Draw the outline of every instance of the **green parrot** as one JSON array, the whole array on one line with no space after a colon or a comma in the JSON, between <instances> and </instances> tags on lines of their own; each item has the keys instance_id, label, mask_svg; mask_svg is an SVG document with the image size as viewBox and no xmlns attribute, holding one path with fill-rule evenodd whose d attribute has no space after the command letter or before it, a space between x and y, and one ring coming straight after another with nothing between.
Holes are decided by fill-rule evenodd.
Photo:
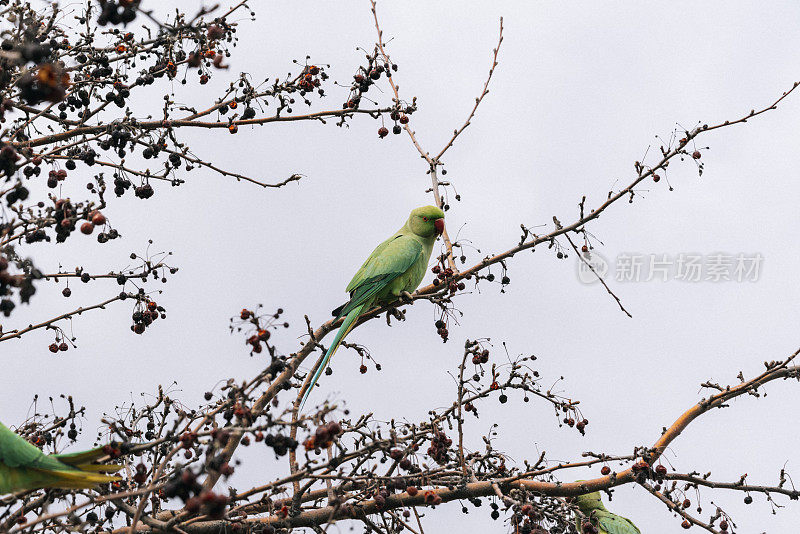
<instances>
[{"instance_id":1,"label":"green parrot","mask_svg":"<svg viewBox=\"0 0 800 534\"><path fill-rule=\"evenodd\" d=\"M343 339L354 326L359 316L373 307L393 301L406 292L412 292L418 287L425 275L435 240L444 230L444 212L435 206L423 206L413 210L402 228L375 248L347 286L346 291L350 293L350 300L332 312L336 318L345 317L343 322L304 394L300 407L302 408L316 383Z\"/></svg>"},{"instance_id":2,"label":"green parrot","mask_svg":"<svg viewBox=\"0 0 800 534\"><path fill-rule=\"evenodd\" d=\"M608 511L602 503L600 491L586 494L576 497L576 503L580 510L585 516L585 518L576 518L576 525L579 533L583 533L587 532L581 527L584 521L588 520L596 530L597 534L640 534L640 530L628 519Z\"/></svg>"},{"instance_id":3,"label":"green parrot","mask_svg":"<svg viewBox=\"0 0 800 534\"><path fill-rule=\"evenodd\" d=\"M124 466L110 464L100 465L91 463L104 455L101 448L75 453L46 455L38 448L0 423L0 494L12 493L25 490L44 488L53 488L74 489L91 488L99 484L121 480L119 477L105 474L119 470Z\"/></svg>"}]
</instances>

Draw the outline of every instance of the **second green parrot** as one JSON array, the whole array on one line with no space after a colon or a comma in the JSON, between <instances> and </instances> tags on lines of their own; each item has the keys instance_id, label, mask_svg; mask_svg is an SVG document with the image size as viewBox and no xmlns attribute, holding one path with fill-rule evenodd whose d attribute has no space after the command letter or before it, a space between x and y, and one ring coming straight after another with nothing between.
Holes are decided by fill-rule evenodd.
<instances>
[{"instance_id":1,"label":"second green parrot","mask_svg":"<svg viewBox=\"0 0 800 534\"><path fill-rule=\"evenodd\" d=\"M600 534L641 534L639 529L628 519L608 511L602 503L600 492L594 492L576 497L576 503L585 518L577 518L576 523L578 533L587 533L587 529L583 527L584 522L588 521L595 530L591 531Z\"/></svg>"},{"instance_id":2,"label":"second green parrot","mask_svg":"<svg viewBox=\"0 0 800 534\"><path fill-rule=\"evenodd\" d=\"M105 455L100 448L82 452L63 454L46 455L38 448L0 423L0 494L43 488L55 488L72 489L91 488L99 484L121 480L117 477L104 474L119 470L124 466L109 464L99 465L92 462Z\"/></svg>"},{"instance_id":3,"label":"second green parrot","mask_svg":"<svg viewBox=\"0 0 800 534\"><path fill-rule=\"evenodd\" d=\"M424 277L436 238L444 232L444 212L435 206L424 206L413 210L403 227L377 247L358 270L346 289L350 294L350 301L333 311L336 318L344 317L343 322L304 394L300 407L302 410L303 405L343 339L354 326L359 316L374 306L384 304L396 299L406 292L412 292L418 287Z\"/></svg>"}]
</instances>

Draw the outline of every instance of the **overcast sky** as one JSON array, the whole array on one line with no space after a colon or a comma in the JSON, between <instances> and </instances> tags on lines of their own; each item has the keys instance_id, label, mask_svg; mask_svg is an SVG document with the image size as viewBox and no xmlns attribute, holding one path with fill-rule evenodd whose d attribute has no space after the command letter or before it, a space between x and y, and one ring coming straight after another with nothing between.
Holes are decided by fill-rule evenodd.
<instances>
[{"instance_id":1,"label":"overcast sky","mask_svg":"<svg viewBox=\"0 0 800 534\"><path fill-rule=\"evenodd\" d=\"M480 419L467 425L472 450L484 447L478 437L498 422L496 446L518 461L546 450L551 461L576 459L584 450L630 455L634 446L651 445L670 423L705 394L698 385L708 379L733 384L740 369L748 377L762 371L764 360L782 359L798 348L798 167L800 100L799 94L765 116L701 137L703 177L693 161L672 162L667 181L643 183L634 204L621 201L589 226L599 253L611 263L608 283L634 317L629 320L600 286L579 281L575 255L561 261L544 248L509 261L511 284L502 295L495 284L456 299L463 318L444 345L436 334L434 307L421 302L408 309L408 321L391 328L376 320L355 330L348 339L368 346L384 370L360 375L358 356L343 349L312 399L345 399L353 414L373 411L377 419L423 420L429 407L449 405L457 391L453 379L465 338L490 337L498 359L505 341L511 354L536 354L539 373L580 404L590 423L585 437L570 429L558 429L548 404L485 402ZM574 220L583 194L592 208L633 179L635 160L654 161L659 142L676 128L733 119L770 103L798 79L800 5L795 2L412 2L379 3L379 13L403 99L417 96L420 110L411 120L423 146L435 153L465 118L486 77L501 15L505 21L505 38L491 90L470 127L445 157L446 168L462 199L447 214L447 227L482 251L469 254L470 264L519 240L519 224L551 230L554 214L565 224ZM31 252L44 270L82 265L91 273L123 268L131 251L143 252L150 237L181 269L156 299L169 314L140 337L131 333L128 302L74 320L79 349L53 355L47 349L53 336L41 330L0 347L6 380L0 394L2 422L15 425L28 414L32 396L72 393L88 410L83 438L89 444L102 413L176 381L176 396L192 405L220 379L250 377L264 366L264 358L250 358L240 338L228 334L228 319L244 306L283 307L291 327L274 338L285 353L295 351L305 330L303 314L319 325L345 297L344 287L369 252L403 223L412 207L431 203L425 166L405 135L378 139L376 120L359 116L345 129L316 123L280 124L241 129L235 137L223 130L182 132L194 152L228 169L273 182L299 172L306 178L279 190L265 190L203 171L190 173L179 189L157 184L153 199L115 198L105 213L125 238L99 247L94 239L76 236L65 245L42 247ZM207 108L226 77L247 70L257 79L286 75L295 59L331 64L330 75L346 85L375 37L368 1L351 2L255 2L258 22L242 20L241 41L229 70L204 87L176 93L188 104ZM765 399L740 398L728 409L701 416L671 447L665 457L680 471L712 472L715 480L734 481L747 471L749 483L775 485L780 467L799 477L796 382L768 384ZM763 257L757 281L616 281L616 259L621 255L709 256L715 253ZM739 493L704 492L702 519L713 510L709 497L732 514L742 533L796 531L797 502L775 514L760 495L746 508ZM73 297L64 300L59 287L41 285L31 307L19 310L5 328L29 324L118 293L114 281L72 285ZM632 519L646 533L678 532L680 521L641 489L631 485L617 490L613 510ZM483 509L465 516L452 504L428 515L426 532L506 530ZM232 479L237 486L278 477L287 467L262 449L266 459ZM331 87L331 97L314 109L340 108L348 90ZM149 100L134 101L137 117L158 112ZM574 473L574 479L599 475L596 470ZM191 10L196 1L175 2Z\"/></svg>"}]
</instances>

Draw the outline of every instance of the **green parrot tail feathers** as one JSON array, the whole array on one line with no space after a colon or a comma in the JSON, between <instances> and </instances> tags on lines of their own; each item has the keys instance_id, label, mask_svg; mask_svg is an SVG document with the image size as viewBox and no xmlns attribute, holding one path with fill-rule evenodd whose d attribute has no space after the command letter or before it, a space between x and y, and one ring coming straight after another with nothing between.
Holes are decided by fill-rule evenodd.
<instances>
[{"instance_id":1,"label":"green parrot tail feathers","mask_svg":"<svg viewBox=\"0 0 800 534\"><path fill-rule=\"evenodd\" d=\"M74 470L75 471L45 471L46 475L53 477L53 482L47 486L66 489L85 489L92 488L97 485L122 480L120 477L97 473Z\"/></svg>"},{"instance_id":2,"label":"green parrot tail feathers","mask_svg":"<svg viewBox=\"0 0 800 534\"><path fill-rule=\"evenodd\" d=\"M68 465L76 467L80 464L88 464L93 462L106 455L103 451L102 447L97 448L85 451L72 453L66 453L51 455L53 457Z\"/></svg>"},{"instance_id":3,"label":"green parrot tail feathers","mask_svg":"<svg viewBox=\"0 0 800 534\"><path fill-rule=\"evenodd\" d=\"M306 401L321 375L327 367L332 357L343 339L352 329L355 325L358 318L366 305L362 304L354 308L345 316L344 320L318 368L317 369L302 398L299 410L302 410Z\"/></svg>"}]
</instances>

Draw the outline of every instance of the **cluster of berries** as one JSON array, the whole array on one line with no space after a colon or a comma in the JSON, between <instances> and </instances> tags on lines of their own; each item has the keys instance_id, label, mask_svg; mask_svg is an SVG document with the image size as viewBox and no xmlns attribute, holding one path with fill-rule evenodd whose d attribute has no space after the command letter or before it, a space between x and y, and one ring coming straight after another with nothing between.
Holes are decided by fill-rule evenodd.
<instances>
[{"instance_id":1,"label":"cluster of berries","mask_svg":"<svg viewBox=\"0 0 800 534\"><path fill-rule=\"evenodd\" d=\"M540 515L531 504L527 503L518 508L516 512L511 518L511 523L515 526L517 531L521 534L547 534L550 532L536 523L541 519ZM496 520L499 516L498 505L495 503L491 503L492 512L491 517Z\"/></svg>"},{"instance_id":2,"label":"cluster of berries","mask_svg":"<svg viewBox=\"0 0 800 534\"><path fill-rule=\"evenodd\" d=\"M300 95L304 96L306 92L310 92L317 88L319 88L321 84L321 79L326 79L327 75L321 67L314 65L307 65L302 72L298 86L300 90Z\"/></svg>"},{"instance_id":3,"label":"cluster of berries","mask_svg":"<svg viewBox=\"0 0 800 534\"><path fill-rule=\"evenodd\" d=\"M449 334L446 323L443 319L439 319L435 322L435 326L437 330L437 334L442 338L443 342L447 342Z\"/></svg>"},{"instance_id":4,"label":"cluster of berries","mask_svg":"<svg viewBox=\"0 0 800 534\"><path fill-rule=\"evenodd\" d=\"M64 101L60 102L58 106L59 114L59 118L63 120L67 118L67 110L74 112L77 110L90 107L91 99L86 88L81 88L76 92L74 91L70 93ZM69 155L81 150L81 147L73 147L65 153Z\"/></svg>"},{"instance_id":5,"label":"cluster of berries","mask_svg":"<svg viewBox=\"0 0 800 534\"><path fill-rule=\"evenodd\" d=\"M489 358L489 349L483 349L480 353L476 352L472 359L472 363L477 365L480 364L484 364L488 362Z\"/></svg>"},{"instance_id":6,"label":"cluster of berries","mask_svg":"<svg viewBox=\"0 0 800 534\"><path fill-rule=\"evenodd\" d=\"M55 208L53 215L56 222L56 241L59 243L64 242L75 228L77 217L76 209L72 204L70 199L60 199L55 201Z\"/></svg>"},{"instance_id":7,"label":"cluster of berries","mask_svg":"<svg viewBox=\"0 0 800 534\"><path fill-rule=\"evenodd\" d=\"M448 438L445 433L439 430L435 430L431 439L431 444L426 453L435 461L439 464L444 464L448 459L447 455L449 447L452 445L452 439Z\"/></svg>"},{"instance_id":8,"label":"cluster of berries","mask_svg":"<svg viewBox=\"0 0 800 534\"><path fill-rule=\"evenodd\" d=\"M47 186L52 189L57 187L59 183L65 180L67 176L67 170L63 169L57 169L59 170L51 169L48 175Z\"/></svg>"},{"instance_id":9,"label":"cluster of berries","mask_svg":"<svg viewBox=\"0 0 800 534\"><path fill-rule=\"evenodd\" d=\"M187 512L195 514L201 511L214 519L220 519L224 516L228 503L228 497L208 491L203 491L202 486L197 479L197 475L190 470L187 469L176 474L168 481L160 492L161 496L169 499L177 497L183 501Z\"/></svg>"},{"instance_id":10,"label":"cluster of berries","mask_svg":"<svg viewBox=\"0 0 800 534\"><path fill-rule=\"evenodd\" d=\"M4 174L9 177L13 176L17 168L17 161L21 158L12 145L4 144L0 152L0 170ZM9 200L8 203L10 206L13 202ZM23 198L19 200L25 200Z\"/></svg>"},{"instance_id":11,"label":"cluster of berries","mask_svg":"<svg viewBox=\"0 0 800 534\"><path fill-rule=\"evenodd\" d=\"M114 25L121 24L126 25L136 19L139 0L100 0L101 12L97 21L99 25L104 26L110 23Z\"/></svg>"},{"instance_id":12,"label":"cluster of berries","mask_svg":"<svg viewBox=\"0 0 800 534\"><path fill-rule=\"evenodd\" d=\"M0 256L0 296L10 295L13 287L19 287L25 278L21 275L13 275L8 271L9 263L7 258L3 256ZM15 306L14 302L7 298L0 300L0 312L2 312L4 316L8 317Z\"/></svg>"},{"instance_id":13,"label":"cluster of berries","mask_svg":"<svg viewBox=\"0 0 800 534\"><path fill-rule=\"evenodd\" d=\"M93 232L95 226L102 226L106 224L106 218L99 210L94 210L89 212L87 216L88 220L81 225L80 230L82 234L89 235Z\"/></svg>"},{"instance_id":14,"label":"cluster of berries","mask_svg":"<svg viewBox=\"0 0 800 534\"><path fill-rule=\"evenodd\" d=\"M297 448L298 442L289 436L287 436L280 434L266 434L264 437L264 444L272 448L277 456L285 456L290 450L293 451Z\"/></svg>"},{"instance_id":15,"label":"cluster of berries","mask_svg":"<svg viewBox=\"0 0 800 534\"><path fill-rule=\"evenodd\" d=\"M397 64L380 64L377 59L378 51L376 50L374 54L366 57L368 62L366 67L361 66L353 77L350 94L348 101L343 104L343 109L353 109L358 108L363 94L368 92L369 88L385 73L386 77L391 77L391 73L398 70Z\"/></svg>"},{"instance_id":16,"label":"cluster of berries","mask_svg":"<svg viewBox=\"0 0 800 534\"><path fill-rule=\"evenodd\" d=\"M337 421L332 421L328 423L317 427L313 436L309 437L303 444L306 449L321 449L326 448L331 445L336 438L343 433L341 425Z\"/></svg>"},{"instance_id":17,"label":"cluster of berries","mask_svg":"<svg viewBox=\"0 0 800 534\"><path fill-rule=\"evenodd\" d=\"M120 81L115 81L113 85L113 90L107 92L104 99L108 102L113 102L118 108L124 108L126 104L126 100L130 95L130 91L129 87Z\"/></svg>"},{"instance_id":18,"label":"cluster of berries","mask_svg":"<svg viewBox=\"0 0 800 534\"><path fill-rule=\"evenodd\" d=\"M441 285L445 285L452 296L457 291L466 289L463 281L457 281L453 279L454 273L452 268L436 265L430 270L438 276L433 281L433 285L437 287Z\"/></svg>"},{"instance_id":19,"label":"cluster of berries","mask_svg":"<svg viewBox=\"0 0 800 534\"><path fill-rule=\"evenodd\" d=\"M404 452L400 449L392 449L389 453L390 458L398 462L398 466L403 469L409 471L414 471L415 467L412 463L410 458L404 454Z\"/></svg>"},{"instance_id":20,"label":"cluster of berries","mask_svg":"<svg viewBox=\"0 0 800 534\"><path fill-rule=\"evenodd\" d=\"M165 309L152 300L146 299L143 301L138 301L135 310L132 315L133 324L130 329L137 334L143 334L146 328L152 324L158 318L166 319Z\"/></svg>"},{"instance_id":21,"label":"cluster of berries","mask_svg":"<svg viewBox=\"0 0 800 534\"><path fill-rule=\"evenodd\" d=\"M251 346L251 351L254 353L259 353L262 351L262 347L261 343L267 341L271 335L269 331L265 329L259 329L256 333L250 336L247 340L247 344ZM243 310L243 317L246 310Z\"/></svg>"},{"instance_id":22,"label":"cluster of berries","mask_svg":"<svg viewBox=\"0 0 800 534\"><path fill-rule=\"evenodd\" d=\"M588 419L584 418L576 421L573 417L564 417L563 423L570 427L574 427L583 435L585 435L585 428L589 423Z\"/></svg>"},{"instance_id":23,"label":"cluster of berries","mask_svg":"<svg viewBox=\"0 0 800 534\"><path fill-rule=\"evenodd\" d=\"M124 158L127 153L125 149L128 144L133 148L136 142L133 138L132 131L121 124L117 124L111 128L110 134L100 141L99 145L102 150L109 150L113 148L120 158Z\"/></svg>"},{"instance_id":24,"label":"cluster of berries","mask_svg":"<svg viewBox=\"0 0 800 534\"><path fill-rule=\"evenodd\" d=\"M66 351L70 348L68 344L63 337L58 337L54 342L50 344L48 348L51 353L57 353L60 351Z\"/></svg>"},{"instance_id":25,"label":"cluster of berries","mask_svg":"<svg viewBox=\"0 0 800 534\"><path fill-rule=\"evenodd\" d=\"M515 516L514 522L519 526L520 532L533 532L534 528L540 529L539 532L543 530L538 526L534 526L534 522L539 520L541 517L532 504L527 503L520 506L519 511ZM494 511L491 516L494 517Z\"/></svg>"},{"instance_id":26,"label":"cluster of berries","mask_svg":"<svg viewBox=\"0 0 800 534\"><path fill-rule=\"evenodd\" d=\"M239 315L239 319L252 325L253 329L253 333L246 338L246 344L251 347L251 353L261 353L264 347L269 347L268 342L271 336L270 328L277 328L279 323L277 321L284 312L283 308L278 308L274 314L268 315L259 315L251 309L243 308ZM276 367L272 370L279 372L283 370L283 362L274 359L273 363ZM289 327L288 322L281 323L285 329ZM231 325L231 331L238 327ZM241 331L242 327L240 325L237 330ZM235 319L231 319L232 323Z\"/></svg>"},{"instance_id":27,"label":"cluster of berries","mask_svg":"<svg viewBox=\"0 0 800 534\"><path fill-rule=\"evenodd\" d=\"M398 109L394 109L390 114L391 121L394 121L394 125L392 129L392 133L396 135L400 134L402 131L402 125L408 124L409 120L409 116ZM383 138L388 135L389 131L385 126L381 126L378 131L379 138Z\"/></svg>"}]
</instances>

